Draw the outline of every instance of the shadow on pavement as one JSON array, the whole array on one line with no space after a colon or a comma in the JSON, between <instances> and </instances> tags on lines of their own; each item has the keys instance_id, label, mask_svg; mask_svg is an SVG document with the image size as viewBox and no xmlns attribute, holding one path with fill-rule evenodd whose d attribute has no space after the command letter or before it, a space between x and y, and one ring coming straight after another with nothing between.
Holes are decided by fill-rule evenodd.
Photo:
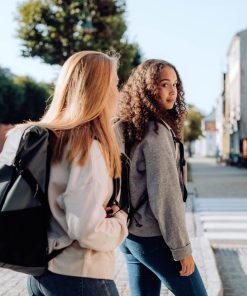
<instances>
[{"instance_id":1,"label":"shadow on pavement","mask_svg":"<svg viewBox=\"0 0 247 296\"><path fill-rule=\"evenodd\" d=\"M219 249L215 249L214 251L219 273L223 283L224 291L224 296L242 296L247 295L247 249L233 249L221 248Z\"/></svg>"}]
</instances>

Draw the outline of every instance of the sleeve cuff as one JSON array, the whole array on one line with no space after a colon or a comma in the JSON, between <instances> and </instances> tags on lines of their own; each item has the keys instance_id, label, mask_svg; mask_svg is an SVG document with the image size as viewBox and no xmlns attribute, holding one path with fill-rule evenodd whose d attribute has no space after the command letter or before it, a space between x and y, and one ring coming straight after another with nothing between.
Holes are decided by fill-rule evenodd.
<instances>
[{"instance_id":1,"label":"sleeve cuff","mask_svg":"<svg viewBox=\"0 0 247 296\"><path fill-rule=\"evenodd\" d=\"M176 249L171 250L173 257L173 258L175 261L179 261L192 254L192 250L190 242L189 244L182 248Z\"/></svg>"}]
</instances>

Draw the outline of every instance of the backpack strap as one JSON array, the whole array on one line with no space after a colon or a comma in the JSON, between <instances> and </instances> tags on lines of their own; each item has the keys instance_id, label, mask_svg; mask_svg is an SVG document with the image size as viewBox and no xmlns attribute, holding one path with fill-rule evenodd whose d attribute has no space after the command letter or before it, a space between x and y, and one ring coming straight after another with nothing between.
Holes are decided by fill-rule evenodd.
<instances>
[{"instance_id":1,"label":"backpack strap","mask_svg":"<svg viewBox=\"0 0 247 296\"><path fill-rule=\"evenodd\" d=\"M18 174L21 175L26 182L29 186L32 192L33 196L33 198L35 198L37 197L42 205L46 207L48 206L48 202L46 202L47 199L45 195L37 181L32 174L28 169L23 169L20 161L18 161L18 162L14 164L14 166Z\"/></svg>"},{"instance_id":2,"label":"backpack strap","mask_svg":"<svg viewBox=\"0 0 247 296\"><path fill-rule=\"evenodd\" d=\"M137 227L142 227L142 224L139 223L135 217L135 213L148 201L148 195L147 188L141 196L140 199L140 201L135 208L133 206L131 202L130 194L129 177L129 172L127 178L128 181L127 187L129 199L129 206L130 208L128 212L129 212L128 219L128 223L130 223L132 219L135 221ZM128 158L130 159L130 155L131 149L133 145L131 142L127 142L126 144L125 142L125 152Z\"/></svg>"},{"instance_id":3,"label":"backpack strap","mask_svg":"<svg viewBox=\"0 0 247 296\"><path fill-rule=\"evenodd\" d=\"M186 202L188 195L187 189L184 181L185 176L184 175L184 167L186 164L186 162L184 156L184 147L183 142L182 144L179 140L180 159L180 168L182 176L183 188L183 201Z\"/></svg>"},{"instance_id":4,"label":"backpack strap","mask_svg":"<svg viewBox=\"0 0 247 296\"><path fill-rule=\"evenodd\" d=\"M182 187L183 201L186 202L187 198L188 195L186 186L184 180L184 167L186 164L185 158L184 155L184 146L182 142L177 138L174 132L169 126L167 123L162 120L159 120L159 122L169 130L172 136L174 142L175 148L176 150L176 144L178 144L179 148L179 165L180 171L182 178Z\"/></svg>"},{"instance_id":5,"label":"backpack strap","mask_svg":"<svg viewBox=\"0 0 247 296\"><path fill-rule=\"evenodd\" d=\"M113 178L113 192L111 197L107 205L109 207L110 207L114 204L118 204L117 199L118 196L120 191L120 178Z\"/></svg>"},{"instance_id":6,"label":"backpack strap","mask_svg":"<svg viewBox=\"0 0 247 296\"><path fill-rule=\"evenodd\" d=\"M140 202L138 204L134 209L131 203L132 210L129 213L128 219L130 222L132 218L135 222L137 227L142 227L143 225L139 223L135 217L136 212L148 201L148 193L146 189L143 194L142 194L140 198Z\"/></svg>"},{"instance_id":7,"label":"backpack strap","mask_svg":"<svg viewBox=\"0 0 247 296\"><path fill-rule=\"evenodd\" d=\"M179 147L179 152L180 156L179 163L180 171L182 178L182 187L183 197L183 201L186 202L187 198L188 195L186 186L184 180L184 167L186 164L185 158L184 155L184 146L183 144L178 138L174 137L174 141L176 141L178 143Z\"/></svg>"}]
</instances>

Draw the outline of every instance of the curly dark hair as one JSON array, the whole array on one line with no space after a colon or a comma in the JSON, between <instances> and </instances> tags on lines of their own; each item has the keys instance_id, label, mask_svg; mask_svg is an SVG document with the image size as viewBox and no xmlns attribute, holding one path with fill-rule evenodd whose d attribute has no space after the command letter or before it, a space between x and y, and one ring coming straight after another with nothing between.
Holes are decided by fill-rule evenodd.
<instances>
[{"instance_id":1,"label":"curly dark hair","mask_svg":"<svg viewBox=\"0 0 247 296\"><path fill-rule=\"evenodd\" d=\"M148 125L148 121L153 120L155 123L155 131L158 132L158 122L163 119L173 130L176 136L181 140L183 125L186 113L186 105L184 101L184 92L182 82L178 72L173 65L163 60L153 59L149 59L133 70L127 82L123 87L119 104L118 116L125 122L125 137L127 142L131 141L141 141L145 134ZM161 106L158 88L160 81L160 72L165 67L173 68L177 76L177 97L174 106L171 110L166 110Z\"/></svg>"}]
</instances>

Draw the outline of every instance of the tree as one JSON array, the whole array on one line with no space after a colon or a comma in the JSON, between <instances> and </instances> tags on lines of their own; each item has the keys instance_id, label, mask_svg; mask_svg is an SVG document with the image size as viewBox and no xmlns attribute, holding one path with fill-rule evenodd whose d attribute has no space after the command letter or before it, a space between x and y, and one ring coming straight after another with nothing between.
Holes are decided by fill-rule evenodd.
<instances>
[{"instance_id":1,"label":"tree","mask_svg":"<svg viewBox=\"0 0 247 296\"><path fill-rule=\"evenodd\" d=\"M202 134L201 125L202 115L193 105L189 105L189 108L187 116L185 123L184 132L184 142L187 143L189 155L190 156L192 155L191 148L191 143L199 138Z\"/></svg>"},{"instance_id":2,"label":"tree","mask_svg":"<svg viewBox=\"0 0 247 296\"><path fill-rule=\"evenodd\" d=\"M129 44L124 36L124 34L127 28L124 20L125 4L125 0L68 0L64 1L60 0L29 0L19 5L17 19L19 23L18 35L23 44L22 55L26 57L39 57L45 62L52 65L56 64L62 65L69 56L78 51L85 50L91 50L102 51L115 50L121 54L121 62L119 72L121 81L125 81L132 68L140 63L140 50L136 44Z\"/></svg>"},{"instance_id":3,"label":"tree","mask_svg":"<svg viewBox=\"0 0 247 296\"><path fill-rule=\"evenodd\" d=\"M23 90L18 86L14 84L13 80L13 76L9 70L4 68L0 68L0 123L15 123L17 120L17 116L18 110L22 104L24 99L23 96Z\"/></svg>"},{"instance_id":4,"label":"tree","mask_svg":"<svg viewBox=\"0 0 247 296\"><path fill-rule=\"evenodd\" d=\"M0 123L9 124L13 124L22 122L25 120L37 120L43 115L46 105L47 100L51 94L52 87L48 84L44 83L38 83L29 77L20 77L14 76L8 69L0 68Z\"/></svg>"},{"instance_id":5,"label":"tree","mask_svg":"<svg viewBox=\"0 0 247 296\"><path fill-rule=\"evenodd\" d=\"M51 95L52 86L48 84L44 83L38 83L28 76L22 77L16 77L14 80L15 84L19 86L22 90L24 99L22 104L19 108L18 113L18 121L33 120L38 120L44 113L46 106L47 101Z\"/></svg>"}]
</instances>

